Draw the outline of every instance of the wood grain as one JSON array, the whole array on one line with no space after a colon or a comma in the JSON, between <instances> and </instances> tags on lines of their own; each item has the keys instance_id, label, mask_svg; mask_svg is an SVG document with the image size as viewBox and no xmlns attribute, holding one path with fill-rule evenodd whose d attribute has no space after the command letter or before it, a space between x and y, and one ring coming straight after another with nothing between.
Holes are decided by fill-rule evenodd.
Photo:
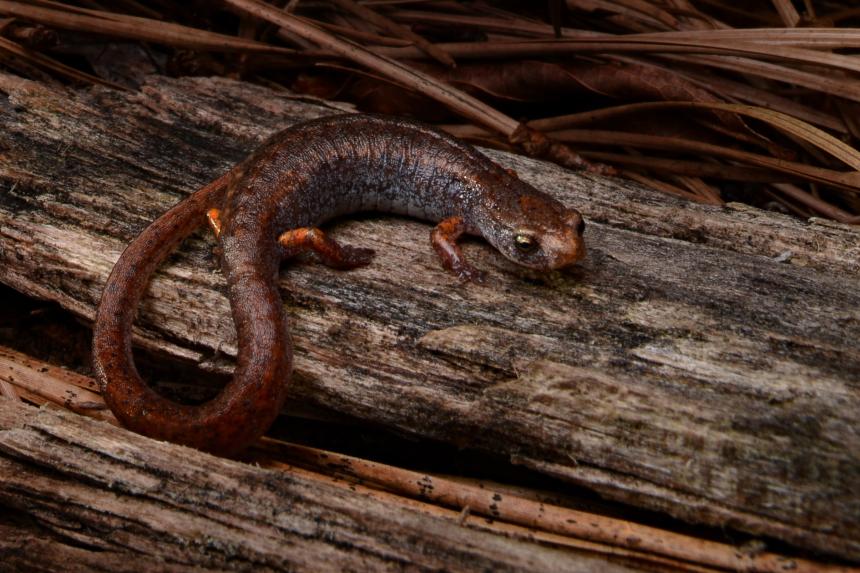
<instances>
[{"instance_id":1,"label":"wood grain","mask_svg":"<svg viewBox=\"0 0 860 573\"><path fill-rule=\"evenodd\" d=\"M565 551L462 527L455 512L447 519L379 500L344 486L332 485L306 471L279 472L214 457L183 447L151 440L58 409L40 409L0 398L0 505L37 517L39 526L12 526L0 519L0 570L126 571L243 570L266 571L389 571L414 570L503 571L630 571L627 567L569 550Z\"/></svg>"},{"instance_id":2,"label":"wood grain","mask_svg":"<svg viewBox=\"0 0 860 573\"><path fill-rule=\"evenodd\" d=\"M376 248L378 256L369 267L345 273L310 264L292 265L282 274L284 304L292 319L297 362L290 403L324 407L396 431L507 455L514 461L628 502L695 522L738 528L844 558L860 560L860 434L855 419L860 403L860 233L846 226L815 221L809 223L746 208L697 206L655 195L629 183L569 173L543 163L493 152L491 156L586 214L590 255L584 264L571 271L540 277L514 268L481 242L466 244L467 256L490 273L491 286L458 285L439 267L428 245L429 225L408 220L371 216L336 224L332 233L342 241ZM265 135L292 122L332 112L330 107L246 84L213 79L153 80L137 95L99 89L61 94L5 74L0 79L4 130L0 134L0 280L28 294L56 301L83 317L91 319L104 279L125 243L166 208L240 159ZM155 279L139 314L139 343L203 363L207 368L229 372L236 344L209 236L201 231Z\"/></svg>"},{"instance_id":3,"label":"wood grain","mask_svg":"<svg viewBox=\"0 0 860 573\"><path fill-rule=\"evenodd\" d=\"M717 542L575 508L581 504L581 498L568 504L555 493L548 496L538 491L489 482L451 479L442 476L413 471L340 453L266 438L260 440L242 459L254 465L305 477L327 488L332 485L371 497L391 506L405 507L454 522L458 525L569 551L582 552L631 565L699 573L715 569L756 573L846 573L855 569L771 553L760 548L752 552L749 547ZM36 405L62 408L118 426L100 395L91 391L97 385L93 379L29 356L0 345L0 389L6 397ZM17 484L0 480L0 498L20 503ZM158 456L167 444L150 442L148 449L159 453L140 452L139 463L149 466L148 455ZM29 489L26 496L43 498L55 495L55 489L43 480L32 480L49 489L42 491ZM95 498L113 495L109 490L90 488L90 505L97 505ZM100 437L96 433L80 445L97 450ZM14 451L2 452L2 445L8 434L0 431L0 457L8 456L17 459ZM53 552L62 555L70 548L56 540L58 546ZM9 538L22 538L21 533L10 527L6 532ZM54 421L61 425L75 422L67 418ZM31 410L28 417L35 418L36 412Z\"/></svg>"}]
</instances>

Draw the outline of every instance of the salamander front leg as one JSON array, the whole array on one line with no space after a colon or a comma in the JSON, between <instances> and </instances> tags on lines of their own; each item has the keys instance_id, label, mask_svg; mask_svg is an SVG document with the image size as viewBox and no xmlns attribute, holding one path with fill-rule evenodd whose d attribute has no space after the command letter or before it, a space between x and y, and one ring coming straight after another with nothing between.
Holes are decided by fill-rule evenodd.
<instances>
[{"instance_id":1,"label":"salamander front leg","mask_svg":"<svg viewBox=\"0 0 860 573\"><path fill-rule=\"evenodd\" d=\"M373 249L355 247L348 245L342 245L317 228L299 228L284 232L278 239L281 246L283 258L289 258L304 252L313 251L323 264L332 268L346 270L366 265L370 263L375 253Z\"/></svg>"},{"instance_id":2,"label":"salamander front leg","mask_svg":"<svg viewBox=\"0 0 860 573\"><path fill-rule=\"evenodd\" d=\"M440 258L444 268L456 274L460 279L481 284L485 283L486 275L483 271L478 270L465 261L463 254L457 243L458 238L465 232L465 226L461 217L451 217L440 222L431 233L431 242L434 249Z\"/></svg>"}]
</instances>

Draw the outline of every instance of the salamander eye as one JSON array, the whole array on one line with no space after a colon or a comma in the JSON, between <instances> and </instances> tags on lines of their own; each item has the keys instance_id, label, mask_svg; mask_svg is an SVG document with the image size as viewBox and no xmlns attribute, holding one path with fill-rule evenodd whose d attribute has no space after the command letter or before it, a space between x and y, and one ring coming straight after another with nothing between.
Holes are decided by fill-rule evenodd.
<instances>
[{"instance_id":1,"label":"salamander eye","mask_svg":"<svg viewBox=\"0 0 860 573\"><path fill-rule=\"evenodd\" d=\"M584 219L580 218L578 225L577 223L577 228L576 228L578 235L582 236L586 227Z\"/></svg>"},{"instance_id":2,"label":"salamander eye","mask_svg":"<svg viewBox=\"0 0 860 573\"><path fill-rule=\"evenodd\" d=\"M533 251L538 247L538 242L532 235L521 232L515 235L514 240L514 244L519 252L528 253Z\"/></svg>"}]
</instances>

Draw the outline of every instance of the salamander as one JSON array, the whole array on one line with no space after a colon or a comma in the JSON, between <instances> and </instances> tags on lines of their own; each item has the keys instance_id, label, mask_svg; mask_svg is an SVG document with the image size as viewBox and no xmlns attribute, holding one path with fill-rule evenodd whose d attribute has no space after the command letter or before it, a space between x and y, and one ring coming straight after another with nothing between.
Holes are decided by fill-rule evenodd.
<instances>
[{"instance_id":1,"label":"salamander","mask_svg":"<svg viewBox=\"0 0 860 573\"><path fill-rule=\"evenodd\" d=\"M122 424L137 433L223 455L236 455L267 430L283 406L292 366L292 344L276 281L281 261L310 250L323 264L343 270L369 264L373 250L338 243L318 227L333 217L364 211L380 211L437 222L430 240L444 267L465 281L484 282L484 274L467 263L456 241L463 234L481 236L511 261L532 269L547 270L569 266L585 256L582 214L526 183L468 145L430 127L405 120L355 114L333 116L295 125L272 136L255 152L224 175L181 201L147 227L121 254L106 282L94 324L93 366L107 404ZM221 264L237 334L238 356L233 378L216 397L200 405L183 405L158 394L140 378L132 359L131 330L136 309L152 273L184 239L208 218L218 240Z\"/></svg>"}]
</instances>

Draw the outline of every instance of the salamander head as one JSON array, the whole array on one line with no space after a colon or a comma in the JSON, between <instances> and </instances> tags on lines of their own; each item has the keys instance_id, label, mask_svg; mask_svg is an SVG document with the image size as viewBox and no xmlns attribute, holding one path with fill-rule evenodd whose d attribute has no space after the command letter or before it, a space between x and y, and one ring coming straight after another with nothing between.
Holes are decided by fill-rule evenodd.
<instances>
[{"instance_id":1,"label":"salamander head","mask_svg":"<svg viewBox=\"0 0 860 573\"><path fill-rule=\"evenodd\" d=\"M506 187L502 193L495 193L493 198L482 206L477 225L482 236L510 260L525 267L544 271L557 269L571 265L583 258L585 254L583 234L586 225L579 211L565 206L551 197L516 179L515 184Z\"/></svg>"}]
</instances>

